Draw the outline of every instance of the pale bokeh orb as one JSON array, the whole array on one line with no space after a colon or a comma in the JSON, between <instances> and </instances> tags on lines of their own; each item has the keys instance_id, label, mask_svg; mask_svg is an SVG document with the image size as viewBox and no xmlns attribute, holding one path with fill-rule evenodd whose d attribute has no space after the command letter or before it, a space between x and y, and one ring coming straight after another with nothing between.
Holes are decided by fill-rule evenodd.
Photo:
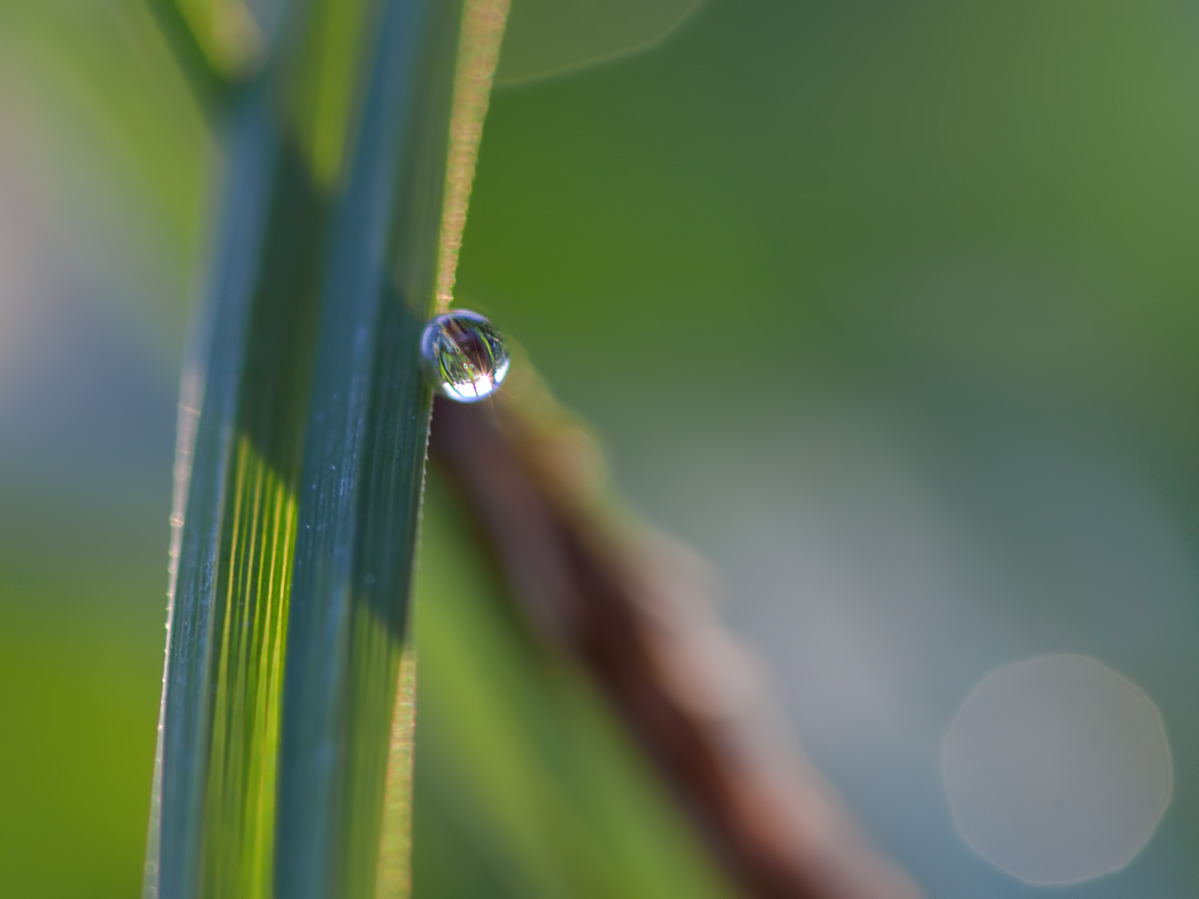
<instances>
[{"instance_id":1,"label":"pale bokeh orb","mask_svg":"<svg viewBox=\"0 0 1199 899\"><path fill-rule=\"evenodd\" d=\"M1169 804L1173 788L1171 755L1161 717L1153 701L1131 681L1086 655L1048 655L1000 667L986 675L967 696L950 724L942 743L942 773L951 811L960 835L981 856L1018 879L1037 885L1068 885L1116 871L1128 864L1150 839Z\"/></svg>"}]
</instances>

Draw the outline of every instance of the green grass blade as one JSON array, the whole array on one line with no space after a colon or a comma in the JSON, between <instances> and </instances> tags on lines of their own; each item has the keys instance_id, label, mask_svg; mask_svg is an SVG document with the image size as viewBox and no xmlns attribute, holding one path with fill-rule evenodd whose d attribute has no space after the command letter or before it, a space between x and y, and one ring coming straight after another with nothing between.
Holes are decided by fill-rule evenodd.
<instances>
[{"instance_id":1,"label":"green grass blade","mask_svg":"<svg viewBox=\"0 0 1199 899\"><path fill-rule=\"evenodd\" d=\"M447 245L456 247L466 200L462 188L462 138L450 139L451 106L460 107L462 0L316 0L288 5L261 77L233 97L228 123L226 212L218 236L209 299L181 400L168 648L144 894L165 897L365 897L375 895L378 871L390 896L406 890L411 764L411 663L401 667L430 408L429 390L420 374L418 338L437 296ZM447 183L455 214L443 212ZM402 669L409 690L396 698Z\"/></svg>"},{"instance_id":2,"label":"green grass blade","mask_svg":"<svg viewBox=\"0 0 1199 899\"><path fill-rule=\"evenodd\" d=\"M381 50L365 105L353 173L328 237L331 251L309 428L290 632L280 782L279 893L289 897L368 896L373 888L390 724L403 635L430 406L429 390L420 374L419 337L433 298L458 17L446 4L393 4L380 24ZM372 239L386 229L395 234L389 248Z\"/></svg>"},{"instance_id":3,"label":"green grass blade","mask_svg":"<svg viewBox=\"0 0 1199 899\"><path fill-rule=\"evenodd\" d=\"M222 557L222 537L229 524L226 518L241 397L247 389L244 366L276 154L277 139L266 111L266 91L258 90L243 98L231 121L228 148L231 198L221 232L206 323L199 330L198 353L201 357L185 373L180 410L180 428L173 516L171 612L147 864L146 895L198 896L203 848L205 796L211 750L212 703L213 644L216 622L229 600L215 586L230 562Z\"/></svg>"},{"instance_id":4,"label":"green grass blade","mask_svg":"<svg viewBox=\"0 0 1199 899\"><path fill-rule=\"evenodd\" d=\"M204 45L175 0L144 0L153 15L163 37L170 47L178 67L188 82L197 99L206 107L218 105L227 98L231 85L227 74L214 64Z\"/></svg>"}]
</instances>

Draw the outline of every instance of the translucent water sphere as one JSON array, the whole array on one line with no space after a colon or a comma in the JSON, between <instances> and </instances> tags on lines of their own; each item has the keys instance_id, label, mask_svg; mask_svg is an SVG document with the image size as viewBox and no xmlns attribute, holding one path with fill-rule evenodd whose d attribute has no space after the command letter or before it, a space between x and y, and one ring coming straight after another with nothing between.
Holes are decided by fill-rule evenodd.
<instances>
[{"instance_id":1,"label":"translucent water sphere","mask_svg":"<svg viewBox=\"0 0 1199 899\"><path fill-rule=\"evenodd\" d=\"M500 333L488 319L478 313L460 310L434 317L426 327L422 337L421 348L429 376L438 389L448 398L461 402L476 402L492 394L501 385L509 366L509 356Z\"/></svg>"}]
</instances>

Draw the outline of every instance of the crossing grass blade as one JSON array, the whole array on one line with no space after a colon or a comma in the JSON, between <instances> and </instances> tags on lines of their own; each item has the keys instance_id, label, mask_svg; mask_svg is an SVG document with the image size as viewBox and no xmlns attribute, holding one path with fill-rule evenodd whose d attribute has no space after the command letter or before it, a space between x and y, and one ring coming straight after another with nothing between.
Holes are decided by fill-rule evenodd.
<instances>
[{"instance_id":1,"label":"crossing grass blade","mask_svg":"<svg viewBox=\"0 0 1199 899\"><path fill-rule=\"evenodd\" d=\"M465 65L458 48L496 47L504 6L476 0L292 0L262 32L261 67L245 84L227 80L218 64L202 76L222 85L217 116L226 156L224 216L217 231L208 295L182 390L173 521L171 608L144 894L162 897L365 897L406 890L411 764L410 716L403 693L397 703L430 409L430 393L419 372L418 340L458 240L473 149L451 135L451 118L478 123L491 73ZM199 0L166 18L176 30L214 16ZM187 44L194 65L223 60L207 34ZM454 214L443 211L448 181ZM477 130L456 128L477 144Z\"/></svg>"}]
</instances>

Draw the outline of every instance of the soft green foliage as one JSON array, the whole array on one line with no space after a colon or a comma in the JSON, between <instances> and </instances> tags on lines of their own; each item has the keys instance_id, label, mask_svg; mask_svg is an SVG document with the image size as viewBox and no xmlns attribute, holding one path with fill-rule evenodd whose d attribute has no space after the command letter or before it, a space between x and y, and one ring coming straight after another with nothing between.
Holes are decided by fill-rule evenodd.
<instances>
[{"instance_id":1,"label":"soft green foliage","mask_svg":"<svg viewBox=\"0 0 1199 899\"><path fill-rule=\"evenodd\" d=\"M418 897L562 897L629 899L685 897L712 899L729 895L720 875L601 697L579 670L535 640L499 584L483 550L441 479L432 471L426 500L415 598L420 675L415 822L414 894Z\"/></svg>"},{"instance_id":2,"label":"soft green foliage","mask_svg":"<svg viewBox=\"0 0 1199 899\"><path fill-rule=\"evenodd\" d=\"M154 750L153 717L161 670L162 615L149 615L161 593L161 543L131 546L130 535L152 540L161 527L143 529L112 510L76 500L69 509L4 491L5 518L0 533L0 793L0 895L18 897L116 897L135 893L145 837L146 796ZM59 547L69 542L77 548L66 561Z\"/></svg>"}]
</instances>

